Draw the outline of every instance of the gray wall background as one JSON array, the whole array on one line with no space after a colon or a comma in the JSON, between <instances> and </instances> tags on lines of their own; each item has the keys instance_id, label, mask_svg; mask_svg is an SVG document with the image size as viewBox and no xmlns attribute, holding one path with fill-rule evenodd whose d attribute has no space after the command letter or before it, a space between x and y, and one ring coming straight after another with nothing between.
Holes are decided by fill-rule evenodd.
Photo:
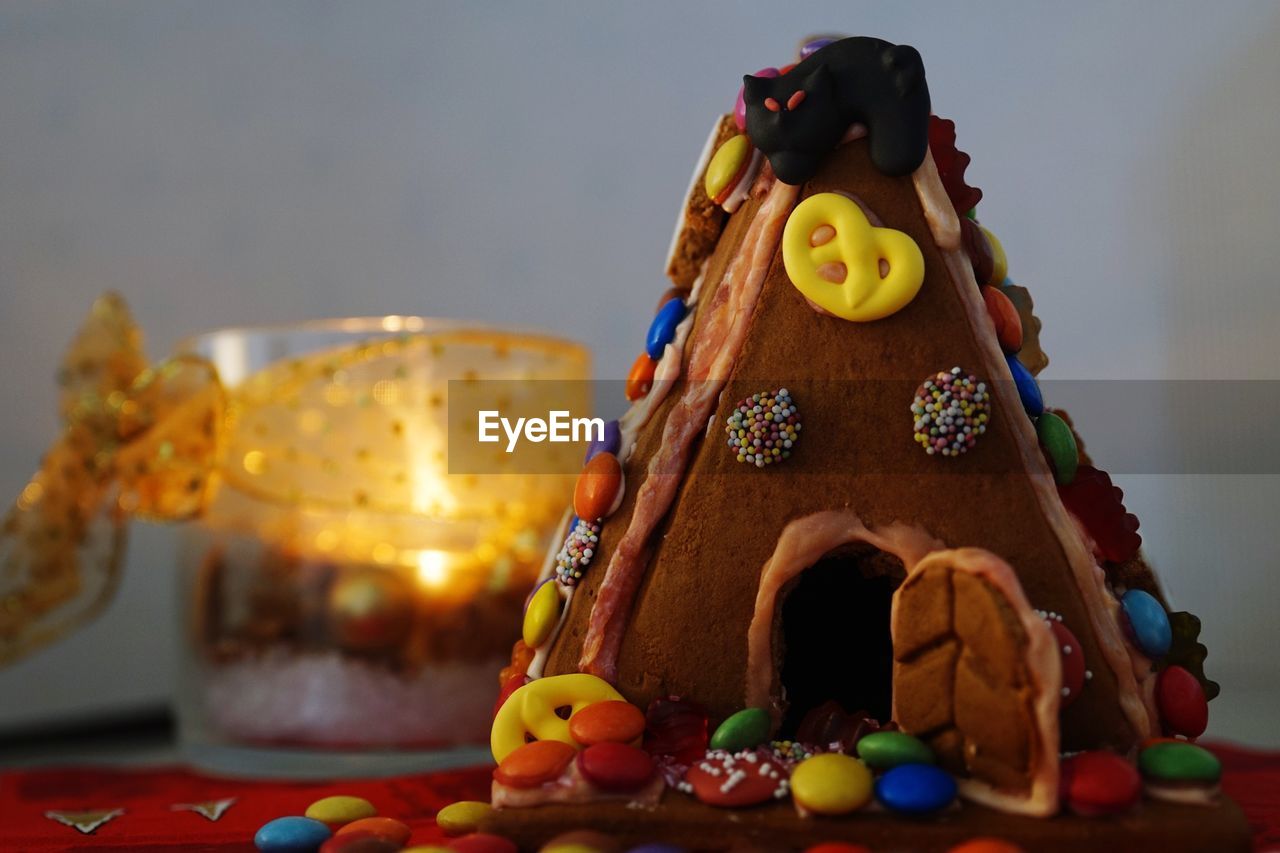
<instances>
[{"instance_id":1,"label":"gray wall background","mask_svg":"<svg viewBox=\"0 0 1280 853\"><path fill-rule=\"evenodd\" d=\"M1280 136L1280 6L1272 2L876 3L703 3L113 2L9 1L0 6L0 483L0 497L15 496L55 429L53 367L96 293L115 287L131 301L157 355L188 333L216 326L355 314L402 313L473 317L546 326L583 339L596 351L600 377L621 378L643 341L676 208L712 117L731 106L740 74L787 61L800 35L836 28L915 44L925 56L936 111L958 121L961 147L973 155L970 179L985 190L981 216L1003 239L1015 279L1031 288L1044 321L1051 378L1277 378L1280 180L1274 145ZM1174 602L1203 616L1211 672L1225 687L1211 714L1214 732L1280 744L1274 709L1280 701L1274 610L1280 590L1274 523L1278 478L1205 476L1118 476ZM172 531L139 531L121 596L106 618L59 646L0 673L0 726L134 707L167 698L176 665ZM1083 423L1086 436L1109 428L1103 417Z\"/></svg>"}]
</instances>

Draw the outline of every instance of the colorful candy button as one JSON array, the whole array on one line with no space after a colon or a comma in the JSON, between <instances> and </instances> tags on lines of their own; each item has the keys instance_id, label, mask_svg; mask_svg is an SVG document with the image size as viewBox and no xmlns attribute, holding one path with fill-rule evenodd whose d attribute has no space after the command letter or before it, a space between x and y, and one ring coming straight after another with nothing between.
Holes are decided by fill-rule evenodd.
<instances>
[{"instance_id":1,"label":"colorful candy button","mask_svg":"<svg viewBox=\"0 0 1280 853\"><path fill-rule=\"evenodd\" d=\"M768 738L772 724L769 714L761 708L747 708L732 715L726 719L716 728L709 741L709 748L734 752L758 746Z\"/></svg>"},{"instance_id":2,"label":"colorful candy button","mask_svg":"<svg viewBox=\"0 0 1280 853\"><path fill-rule=\"evenodd\" d=\"M997 340L1004 352L1015 353L1021 350L1023 343L1023 333L1022 320L1017 308L1009 297L997 286L985 286L981 291L988 314L992 321L996 331Z\"/></svg>"},{"instance_id":3,"label":"colorful candy button","mask_svg":"<svg viewBox=\"0 0 1280 853\"><path fill-rule=\"evenodd\" d=\"M584 467L577 480L574 495L574 510L581 519L598 520L608 515L613 509L622 487L622 468L616 456L611 453L602 453L593 457Z\"/></svg>"},{"instance_id":4,"label":"colorful candy button","mask_svg":"<svg viewBox=\"0 0 1280 853\"><path fill-rule=\"evenodd\" d=\"M325 823L311 818L294 816L286 816L270 821L259 828L254 837L254 846L263 853L311 853L332 836L332 831Z\"/></svg>"},{"instance_id":5,"label":"colorful candy button","mask_svg":"<svg viewBox=\"0 0 1280 853\"><path fill-rule=\"evenodd\" d=\"M625 701L614 700L594 703L575 713L569 720L569 733L576 742L584 746L607 742L630 743L640 738L645 731L645 715L639 708Z\"/></svg>"},{"instance_id":6,"label":"colorful candy button","mask_svg":"<svg viewBox=\"0 0 1280 853\"><path fill-rule=\"evenodd\" d=\"M1221 763L1211 752L1194 744L1182 742L1160 743L1143 750L1139 755L1138 764L1143 776L1165 782L1186 782L1217 783L1221 777Z\"/></svg>"},{"instance_id":7,"label":"colorful candy button","mask_svg":"<svg viewBox=\"0 0 1280 853\"><path fill-rule=\"evenodd\" d=\"M735 104L734 111L734 117L736 125L739 131L745 131L746 127L746 111L744 87L740 87ZM779 69L770 67L764 68L756 72L752 76L764 78L773 78L779 76Z\"/></svg>"},{"instance_id":8,"label":"colorful candy button","mask_svg":"<svg viewBox=\"0 0 1280 853\"><path fill-rule=\"evenodd\" d=\"M875 782L875 796L880 803L890 810L908 814L923 814L933 812L945 807L953 801L957 792L956 783L949 774L935 766L927 764L903 764L888 771Z\"/></svg>"},{"instance_id":9,"label":"colorful candy button","mask_svg":"<svg viewBox=\"0 0 1280 853\"><path fill-rule=\"evenodd\" d=\"M1062 485L1069 485L1074 479L1078 469L1079 462L1078 447L1071 429L1061 417L1052 412L1045 411L1036 421L1036 429L1039 442L1051 464L1056 482Z\"/></svg>"},{"instance_id":10,"label":"colorful candy button","mask_svg":"<svg viewBox=\"0 0 1280 853\"><path fill-rule=\"evenodd\" d=\"M485 833L473 833L458 838L452 839L447 846L456 853L518 853L518 847L514 842L501 836Z\"/></svg>"},{"instance_id":11,"label":"colorful candy button","mask_svg":"<svg viewBox=\"0 0 1280 853\"><path fill-rule=\"evenodd\" d=\"M790 785L793 799L803 811L826 815L843 815L860 808L872 798L872 773L862 761L840 753L827 753L813 756L799 763L792 772Z\"/></svg>"},{"instance_id":12,"label":"colorful candy button","mask_svg":"<svg viewBox=\"0 0 1280 853\"><path fill-rule=\"evenodd\" d=\"M1208 717L1208 702L1202 686L1197 678L1183 667L1174 665L1166 668L1159 673L1156 686L1156 701L1161 721L1166 731L1191 738L1199 737L1206 730Z\"/></svg>"},{"instance_id":13,"label":"colorful candy button","mask_svg":"<svg viewBox=\"0 0 1280 853\"><path fill-rule=\"evenodd\" d=\"M684 780L691 788L694 796L700 801L708 805L728 808L745 807L784 797L789 789L786 770L778 763L755 752L731 754L724 752L708 752L704 758L697 761L687 770Z\"/></svg>"},{"instance_id":14,"label":"colorful candy button","mask_svg":"<svg viewBox=\"0 0 1280 853\"><path fill-rule=\"evenodd\" d=\"M684 319L687 309L682 299L674 298L666 303L653 318L646 337L646 353L656 361L662 357L665 347L674 340L678 324Z\"/></svg>"},{"instance_id":15,"label":"colorful candy button","mask_svg":"<svg viewBox=\"0 0 1280 853\"><path fill-rule=\"evenodd\" d=\"M1121 597L1121 605L1130 635L1144 655L1153 659L1161 658L1168 652L1172 642L1172 632L1167 613L1159 600L1145 591L1138 589L1130 589Z\"/></svg>"},{"instance_id":16,"label":"colorful candy button","mask_svg":"<svg viewBox=\"0 0 1280 853\"><path fill-rule=\"evenodd\" d=\"M599 440L593 439L589 446L584 460L584 464L600 453L609 453L617 455L620 449L621 441L621 431L619 422L615 420L610 420L605 423L602 436ZM573 528L574 524L572 522L569 529Z\"/></svg>"},{"instance_id":17,"label":"colorful candy button","mask_svg":"<svg viewBox=\"0 0 1280 853\"><path fill-rule=\"evenodd\" d=\"M1135 767L1119 755L1106 751L1091 751L1072 756L1062 761L1060 797L1072 812L1085 817L1091 817L1115 814L1126 811L1136 804L1141 794L1141 780Z\"/></svg>"},{"instance_id":18,"label":"colorful candy button","mask_svg":"<svg viewBox=\"0 0 1280 853\"><path fill-rule=\"evenodd\" d=\"M652 386L656 370L657 364L647 353L642 353L632 365L627 378L625 388L625 395L628 400L634 402L647 395Z\"/></svg>"},{"instance_id":19,"label":"colorful candy button","mask_svg":"<svg viewBox=\"0 0 1280 853\"><path fill-rule=\"evenodd\" d=\"M407 843L412 833L411 829L407 824L389 817L367 817L348 823L335 832L335 836L340 836L356 833L362 833L371 837L388 840L403 846Z\"/></svg>"},{"instance_id":20,"label":"colorful candy button","mask_svg":"<svg viewBox=\"0 0 1280 853\"><path fill-rule=\"evenodd\" d=\"M705 172L704 185L708 197L716 204L722 204L749 167L752 158L753 148L746 134L739 134L725 141L714 154Z\"/></svg>"},{"instance_id":21,"label":"colorful candy button","mask_svg":"<svg viewBox=\"0 0 1280 853\"><path fill-rule=\"evenodd\" d=\"M491 804L479 801L459 801L446 806L439 811L436 816L437 825L447 836L461 836L476 831L481 823L492 811Z\"/></svg>"},{"instance_id":22,"label":"colorful candy button","mask_svg":"<svg viewBox=\"0 0 1280 853\"><path fill-rule=\"evenodd\" d=\"M562 601L557 585L550 578L542 582L533 596L525 613L522 632L523 641L531 648L538 648L549 638L559 619L562 606Z\"/></svg>"},{"instance_id":23,"label":"colorful candy button","mask_svg":"<svg viewBox=\"0 0 1280 853\"><path fill-rule=\"evenodd\" d=\"M337 795L320 799L312 803L304 813L306 817L328 824L346 824L359 819L375 816L377 812L374 806L367 800L353 796Z\"/></svg>"},{"instance_id":24,"label":"colorful candy button","mask_svg":"<svg viewBox=\"0 0 1280 853\"><path fill-rule=\"evenodd\" d=\"M1060 706L1065 708L1078 698L1086 680L1086 670L1083 651L1078 639L1056 614L1049 614L1046 621L1058 644L1062 666L1062 696Z\"/></svg>"},{"instance_id":25,"label":"colorful candy button","mask_svg":"<svg viewBox=\"0 0 1280 853\"><path fill-rule=\"evenodd\" d=\"M1008 263L1006 254L1001 243L992 231L984 226L980 227L989 244L992 256L993 264L992 274L986 283L995 285L1004 281L1008 275Z\"/></svg>"},{"instance_id":26,"label":"colorful candy button","mask_svg":"<svg viewBox=\"0 0 1280 853\"><path fill-rule=\"evenodd\" d=\"M1021 404L1028 415L1033 418L1037 418L1044 412L1044 406L1042 394L1034 377L1014 354L1006 354L1006 361L1014 382Z\"/></svg>"},{"instance_id":27,"label":"colorful candy button","mask_svg":"<svg viewBox=\"0 0 1280 853\"><path fill-rule=\"evenodd\" d=\"M969 840L950 848L947 853L1024 853L1023 848L1011 842L997 838L983 837Z\"/></svg>"},{"instance_id":28,"label":"colorful candy button","mask_svg":"<svg viewBox=\"0 0 1280 853\"><path fill-rule=\"evenodd\" d=\"M856 202L845 196L834 193L818 193L804 200L791 213L784 227L782 242L784 266L791 282L807 300L829 314L854 322L875 321L896 313L913 300L924 282L924 261L919 246L904 232L872 225Z\"/></svg>"},{"instance_id":29,"label":"colorful candy button","mask_svg":"<svg viewBox=\"0 0 1280 853\"><path fill-rule=\"evenodd\" d=\"M572 716L595 702L623 699L621 695L603 679L584 673L570 673L536 679L516 689L498 711L491 732L491 748L496 761L501 762L516 749L526 744L526 736L531 735L539 741L558 741L574 749L576 743L570 734L569 723L557 714L557 708L570 707Z\"/></svg>"},{"instance_id":30,"label":"colorful candy button","mask_svg":"<svg viewBox=\"0 0 1280 853\"><path fill-rule=\"evenodd\" d=\"M354 832L336 835L323 843L316 853L400 853L403 849L403 845L389 839L378 837L364 831Z\"/></svg>"},{"instance_id":31,"label":"colorful candy button","mask_svg":"<svg viewBox=\"0 0 1280 853\"><path fill-rule=\"evenodd\" d=\"M870 767L877 770L886 770L905 764L934 764L935 758L931 748L918 738L900 731L880 731L868 734L857 741L856 749L859 757Z\"/></svg>"},{"instance_id":32,"label":"colorful candy button","mask_svg":"<svg viewBox=\"0 0 1280 853\"><path fill-rule=\"evenodd\" d=\"M577 766L583 777L602 790L618 792L630 792L638 790L652 779L655 768L652 758L643 750L625 743L601 742L587 747L577 755Z\"/></svg>"},{"instance_id":33,"label":"colorful candy button","mask_svg":"<svg viewBox=\"0 0 1280 853\"><path fill-rule=\"evenodd\" d=\"M556 740L541 740L522 745L503 758L493 773L494 780L509 787L524 789L536 787L559 778L577 754L577 750L572 746Z\"/></svg>"},{"instance_id":34,"label":"colorful candy button","mask_svg":"<svg viewBox=\"0 0 1280 853\"><path fill-rule=\"evenodd\" d=\"M842 36L830 35L822 35L806 39L801 45L799 51L799 59L802 61L812 54L836 41L841 40Z\"/></svg>"}]
</instances>

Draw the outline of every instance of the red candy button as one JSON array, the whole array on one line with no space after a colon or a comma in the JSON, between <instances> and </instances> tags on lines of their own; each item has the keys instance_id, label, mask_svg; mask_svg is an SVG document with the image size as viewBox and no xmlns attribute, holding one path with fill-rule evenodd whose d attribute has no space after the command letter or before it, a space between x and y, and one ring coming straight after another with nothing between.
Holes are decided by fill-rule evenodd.
<instances>
[{"instance_id":1,"label":"red candy button","mask_svg":"<svg viewBox=\"0 0 1280 853\"><path fill-rule=\"evenodd\" d=\"M495 781L513 788L533 788L559 778L576 755L576 750L570 745L556 740L544 740L525 744L507 755L493 772Z\"/></svg>"},{"instance_id":2,"label":"red candy button","mask_svg":"<svg viewBox=\"0 0 1280 853\"><path fill-rule=\"evenodd\" d=\"M1185 668L1178 666L1169 666L1159 674L1156 687L1157 705L1164 728L1169 732L1192 738L1200 736L1207 728L1208 710L1207 700L1200 682Z\"/></svg>"},{"instance_id":3,"label":"red candy button","mask_svg":"<svg viewBox=\"0 0 1280 853\"><path fill-rule=\"evenodd\" d=\"M336 835L323 843L317 853L396 853L403 849L403 844L389 839L372 835L362 830L353 832Z\"/></svg>"},{"instance_id":4,"label":"red candy button","mask_svg":"<svg viewBox=\"0 0 1280 853\"><path fill-rule=\"evenodd\" d=\"M447 848L462 853L518 853L518 848L513 842L501 836L484 833L473 833L448 841Z\"/></svg>"},{"instance_id":5,"label":"red candy button","mask_svg":"<svg viewBox=\"0 0 1280 853\"><path fill-rule=\"evenodd\" d=\"M1062 799L1073 812L1084 817L1090 817L1114 814L1128 810L1137 802L1141 793L1141 778L1135 766L1113 752L1094 751L1075 755L1063 761L1061 771Z\"/></svg>"},{"instance_id":6,"label":"red candy button","mask_svg":"<svg viewBox=\"0 0 1280 853\"><path fill-rule=\"evenodd\" d=\"M1022 322L1016 307L1010 299L998 286L992 285L982 288L982 294L988 313L994 324L998 341L1002 349L1007 353L1016 353L1022 348L1023 340Z\"/></svg>"},{"instance_id":7,"label":"red candy button","mask_svg":"<svg viewBox=\"0 0 1280 853\"><path fill-rule=\"evenodd\" d=\"M1062 665L1062 685L1064 689L1060 707L1065 708L1077 699L1085 683L1085 670L1084 655L1079 640L1059 619L1051 617L1046 620L1059 646Z\"/></svg>"},{"instance_id":8,"label":"red candy button","mask_svg":"<svg viewBox=\"0 0 1280 853\"><path fill-rule=\"evenodd\" d=\"M612 700L594 703L574 714L569 721L569 731L574 740L586 746L605 742L630 743L643 735L645 728L645 715L639 708L625 701Z\"/></svg>"},{"instance_id":9,"label":"red candy button","mask_svg":"<svg viewBox=\"0 0 1280 853\"><path fill-rule=\"evenodd\" d=\"M370 837L387 840L402 846L406 844L411 834L411 828L402 822L389 817L370 817L357 820L347 824L336 831L335 838L352 833L360 833Z\"/></svg>"},{"instance_id":10,"label":"red candy button","mask_svg":"<svg viewBox=\"0 0 1280 853\"><path fill-rule=\"evenodd\" d=\"M754 752L732 754L717 751L708 753L705 758L694 763L686 773L684 781L690 785L696 798L706 804L719 807L744 807L759 804L781 796L785 789L780 784L788 778L787 771L780 765Z\"/></svg>"},{"instance_id":11,"label":"red candy button","mask_svg":"<svg viewBox=\"0 0 1280 853\"><path fill-rule=\"evenodd\" d=\"M606 791L631 792L643 787L653 777L654 765L652 758L641 749L623 743L603 742L588 747L577 755L577 766L582 775L595 786Z\"/></svg>"},{"instance_id":12,"label":"red candy button","mask_svg":"<svg viewBox=\"0 0 1280 853\"><path fill-rule=\"evenodd\" d=\"M522 673L510 677L502 686L498 697L495 703L493 711L493 716L495 716L512 693L531 680L527 675Z\"/></svg>"}]
</instances>

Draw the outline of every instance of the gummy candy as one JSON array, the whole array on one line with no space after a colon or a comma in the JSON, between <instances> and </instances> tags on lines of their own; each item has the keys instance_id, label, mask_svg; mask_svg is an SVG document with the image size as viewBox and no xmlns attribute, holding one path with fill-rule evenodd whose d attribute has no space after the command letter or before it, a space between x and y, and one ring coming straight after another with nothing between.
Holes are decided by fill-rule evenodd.
<instances>
[{"instance_id":1,"label":"gummy candy","mask_svg":"<svg viewBox=\"0 0 1280 853\"><path fill-rule=\"evenodd\" d=\"M931 117L929 132L929 146L944 188L958 215L962 216L976 206L982 197L982 191L965 183L964 173L970 162L970 156L957 149L954 122L936 116Z\"/></svg>"},{"instance_id":2,"label":"gummy candy","mask_svg":"<svg viewBox=\"0 0 1280 853\"><path fill-rule=\"evenodd\" d=\"M1094 541L1099 556L1109 562L1122 563L1134 556L1141 545L1141 538L1136 531L1139 525L1137 518L1127 512L1122 502L1123 492L1113 484L1107 473L1088 465L1080 465L1073 481L1068 485L1059 485L1058 490L1065 506L1076 518Z\"/></svg>"},{"instance_id":3,"label":"gummy candy","mask_svg":"<svg viewBox=\"0 0 1280 853\"><path fill-rule=\"evenodd\" d=\"M704 708L695 703L674 697L653 699L646 712L646 731L643 744L646 751L653 755L671 756L683 764L690 764L703 758L706 752L709 738L708 729L708 716Z\"/></svg>"}]
</instances>

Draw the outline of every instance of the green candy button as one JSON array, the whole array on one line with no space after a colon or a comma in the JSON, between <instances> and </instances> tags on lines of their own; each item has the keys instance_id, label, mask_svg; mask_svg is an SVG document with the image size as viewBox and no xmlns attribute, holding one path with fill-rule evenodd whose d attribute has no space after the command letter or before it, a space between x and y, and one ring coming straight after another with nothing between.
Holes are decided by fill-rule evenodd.
<instances>
[{"instance_id":1,"label":"green candy button","mask_svg":"<svg viewBox=\"0 0 1280 853\"><path fill-rule=\"evenodd\" d=\"M858 740L856 747L858 755L870 767L877 770L886 770L905 764L933 764L935 760L931 748L919 739L906 733L894 731L883 731L869 734Z\"/></svg>"},{"instance_id":2,"label":"green candy button","mask_svg":"<svg viewBox=\"0 0 1280 853\"><path fill-rule=\"evenodd\" d=\"M1218 759L1206 749L1189 743L1160 743L1143 750L1139 756L1139 767L1143 775L1158 780L1170 782L1197 782L1216 783L1221 777L1221 765Z\"/></svg>"},{"instance_id":3,"label":"green candy button","mask_svg":"<svg viewBox=\"0 0 1280 853\"><path fill-rule=\"evenodd\" d=\"M758 708L747 708L730 716L718 726L708 742L711 749L722 750L733 752L758 746L768 738L771 725L771 719L765 710Z\"/></svg>"},{"instance_id":4,"label":"green candy button","mask_svg":"<svg viewBox=\"0 0 1280 853\"><path fill-rule=\"evenodd\" d=\"M1053 463L1055 480L1058 484L1069 485L1075 478L1079 463L1078 447L1071 429L1062 418L1051 412L1046 411L1036 420L1036 428L1038 439Z\"/></svg>"}]
</instances>

